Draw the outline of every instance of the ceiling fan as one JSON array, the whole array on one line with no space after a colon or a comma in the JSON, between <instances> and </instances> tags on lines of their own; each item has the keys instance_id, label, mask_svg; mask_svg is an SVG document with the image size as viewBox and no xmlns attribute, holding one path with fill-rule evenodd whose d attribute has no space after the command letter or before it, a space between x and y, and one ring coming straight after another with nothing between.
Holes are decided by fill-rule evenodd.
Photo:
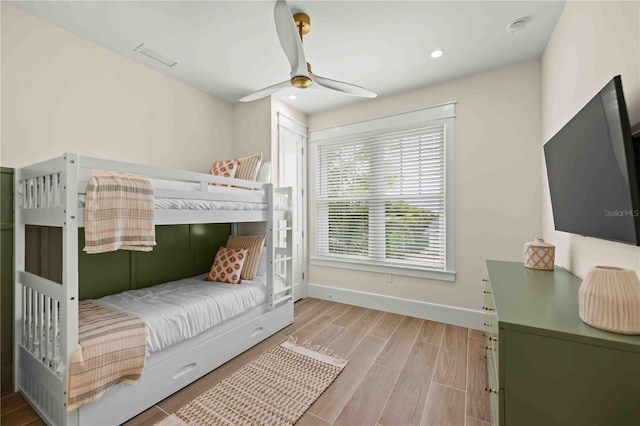
<instances>
[{"instance_id":1,"label":"ceiling fan","mask_svg":"<svg viewBox=\"0 0 640 426\"><path fill-rule=\"evenodd\" d=\"M348 83L322 77L312 72L311 65L306 61L302 43L302 36L310 32L310 18L306 13L300 13L292 14L285 0L277 0L274 9L274 15L277 34L283 49L291 65L290 79L263 89L239 99L240 102L248 102L268 96L283 88L291 86L301 89L305 89L313 85L323 89L327 89L354 96L370 98L375 98L377 94L364 88Z\"/></svg>"}]
</instances>

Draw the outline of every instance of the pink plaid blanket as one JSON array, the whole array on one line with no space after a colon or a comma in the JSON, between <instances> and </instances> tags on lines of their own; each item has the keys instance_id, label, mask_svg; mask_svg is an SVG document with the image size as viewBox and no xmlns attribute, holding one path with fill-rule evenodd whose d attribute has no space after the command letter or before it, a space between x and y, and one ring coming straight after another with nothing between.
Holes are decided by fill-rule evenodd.
<instances>
[{"instance_id":1,"label":"pink plaid blanket","mask_svg":"<svg viewBox=\"0 0 640 426\"><path fill-rule=\"evenodd\" d=\"M136 384L144 368L146 345L146 324L139 318L124 312L87 300L79 302L79 317L78 346L73 356L68 375L67 408L69 412L80 406L96 401L113 385L119 383Z\"/></svg>"},{"instance_id":2,"label":"pink plaid blanket","mask_svg":"<svg viewBox=\"0 0 640 426\"><path fill-rule=\"evenodd\" d=\"M94 172L87 186L85 206L85 246L84 251L90 254L114 251L120 249L142 251L151 251L156 244L155 238L153 189L148 179L132 174L109 172Z\"/></svg>"}]
</instances>

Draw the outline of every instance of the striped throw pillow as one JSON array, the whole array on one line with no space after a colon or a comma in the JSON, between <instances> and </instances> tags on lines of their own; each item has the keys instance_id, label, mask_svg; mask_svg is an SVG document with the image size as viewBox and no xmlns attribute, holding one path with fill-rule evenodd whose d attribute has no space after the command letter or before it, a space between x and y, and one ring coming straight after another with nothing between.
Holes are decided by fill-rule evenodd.
<instances>
[{"instance_id":1,"label":"striped throw pillow","mask_svg":"<svg viewBox=\"0 0 640 426\"><path fill-rule=\"evenodd\" d=\"M235 177L238 179L242 179L246 180L255 181L262 159L263 155L261 151L260 153L237 159L238 163L238 166Z\"/></svg>"},{"instance_id":2,"label":"striped throw pillow","mask_svg":"<svg viewBox=\"0 0 640 426\"><path fill-rule=\"evenodd\" d=\"M259 235L255 236L229 236L226 246L228 248L241 248L248 249L249 253L242 269L240 277L243 279L251 280L255 279L265 239L265 235Z\"/></svg>"},{"instance_id":3,"label":"striped throw pillow","mask_svg":"<svg viewBox=\"0 0 640 426\"><path fill-rule=\"evenodd\" d=\"M204 280L232 284L241 284L241 272L248 255L249 250L241 248L230 248L220 247L217 253L213 264L208 275Z\"/></svg>"}]
</instances>

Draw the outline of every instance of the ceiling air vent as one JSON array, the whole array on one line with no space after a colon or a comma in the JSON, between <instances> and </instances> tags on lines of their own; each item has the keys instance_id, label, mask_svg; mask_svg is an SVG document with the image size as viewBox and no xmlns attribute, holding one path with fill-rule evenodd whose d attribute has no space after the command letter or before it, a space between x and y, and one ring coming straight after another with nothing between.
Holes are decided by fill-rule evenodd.
<instances>
[{"instance_id":1,"label":"ceiling air vent","mask_svg":"<svg viewBox=\"0 0 640 426\"><path fill-rule=\"evenodd\" d=\"M178 63L176 61L161 54L150 48L145 46L143 42L143 44L141 44L132 51L137 52L164 65L168 67L172 67Z\"/></svg>"}]
</instances>

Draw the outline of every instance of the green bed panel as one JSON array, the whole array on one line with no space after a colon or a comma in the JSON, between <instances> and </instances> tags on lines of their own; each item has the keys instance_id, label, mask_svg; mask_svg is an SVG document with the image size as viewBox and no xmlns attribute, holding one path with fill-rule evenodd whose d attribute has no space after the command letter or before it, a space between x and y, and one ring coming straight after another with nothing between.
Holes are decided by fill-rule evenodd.
<instances>
[{"instance_id":1,"label":"green bed panel","mask_svg":"<svg viewBox=\"0 0 640 426\"><path fill-rule=\"evenodd\" d=\"M156 245L151 252L120 251L88 255L83 252L79 255L80 299L97 298L131 289L143 288L166 282L184 278L207 272L219 247L225 244L230 233L230 224L192 225L165 225L156 227ZM84 229L79 229L79 248L84 247Z\"/></svg>"},{"instance_id":2,"label":"green bed panel","mask_svg":"<svg viewBox=\"0 0 640 426\"><path fill-rule=\"evenodd\" d=\"M0 170L1 175L0 182L0 223L4 226L6 225L13 226L13 169L1 167Z\"/></svg>"},{"instance_id":3,"label":"green bed panel","mask_svg":"<svg viewBox=\"0 0 640 426\"><path fill-rule=\"evenodd\" d=\"M13 232L13 169L2 167L0 171L0 284L1 316L0 320L1 328L0 332L1 338L0 346L1 350L0 359L0 369L1 373L0 384L1 393L12 391L12 373L13 369L12 362L13 334L13 240L14 236Z\"/></svg>"},{"instance_id":4,"label":"green bed panel","mask_svg":"<svg viewBox=\"0 0 640 426\"><path fill-rule=\"evenodd\" d=\"M25 263L25 270L32 273L62 284L62 228L57 227L25 226L25 248L26 252Z\"/></svg>"},{"instance_id":5,"label":"green bed panel","mask_svg":"<svg viewBox=\"0 0 640 426\"><path fill-rule=\"evenodd\" d=\"M191 226L191 238L193 258L193 275L204 273L209 271L213 263L215 255L220 247L225 245L231 230L229 224L195 224Z\"/></svg>"},{"instance_id":6,"label":"green bed panel","mask_svg":"<svg viewBox=\"0 0 640 426\"><path fill-rule=\"evenodd\" d=\"M132 289L143 288L200 274L208 271L220 246L225 245L231 229L229 224L187 224L156 226L156 245L151 252L142 252L121 250L113 252L89 255L82 251L85 245L84 236L84 228L79 229L78 240L79 296L81 300L96 298ZM27 226L25 230L26 236L26 270L57 282L62 282L62 228L55 227Z\"/></svg>"},{"instance_id":7,"label":"green bed panel","mask_svg":"<svg viewBox=\"0 0 640 426\"><path fill-rule=\"evenodd\" d=\"M135 273L133 283L133 288L142 288L151 286L161 283L175 280L193 275L193 271L190 249L190 225L171 225L169 226L156 226L156 245L151 252L132 252L132 256Z\"/></svg>"},{"instance_id":8,"label":"green bed panel","mask_svg":"<svg viewBox=\"0 0 640 426\"><path fill-rule=\"evenodd\" d=\"M80 229L78 237L79 259L79 296L81 300L98 298L107 295L117 293L131 289L131 256L129 251L117 251L90 255L81 250L85 247L84 229Z\"/></svg>"}]
</instances>

